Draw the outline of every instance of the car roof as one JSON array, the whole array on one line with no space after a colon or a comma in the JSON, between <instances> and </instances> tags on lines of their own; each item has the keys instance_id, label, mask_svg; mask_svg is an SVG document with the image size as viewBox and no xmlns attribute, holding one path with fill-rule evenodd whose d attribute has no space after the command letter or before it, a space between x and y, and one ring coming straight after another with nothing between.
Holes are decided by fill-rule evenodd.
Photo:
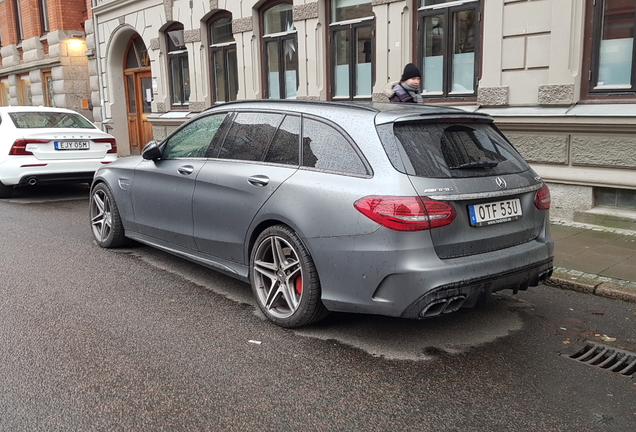
<instances>
[{"instance_id":1,"label":"car roof","mask_svg":"<svg viewBox=\"0 0 636 432\"><path fill-rule=\"evenodd\" d=\"M71 113L80 114L75 111L69 109L63 108L50 107L40 106L0 106L0 112L4 112L8 113L13 112L56 112Z\"/></svg>"},{"instance_id":2,"label":"car roof","mask_svg":"<svg viewBox=\"0 0 636 432\"><path fill-rule=\"evenodd\" d=\"M235 110L250 109L291 111L309 114L325 115L326 111L338 111L340 116L346 112L350 115L359 116L366 116L374 118L376 125L398 121L414 121L426 119L432 120L442 118L473 119L491 122L492 118L488 115L481 113L473 113L456 108L436 105L405 103L375 102L349 102L290 100L264 100L244 100L225 103L210 107L206 111L222 108Z\"/></svg>"}]
</instances>

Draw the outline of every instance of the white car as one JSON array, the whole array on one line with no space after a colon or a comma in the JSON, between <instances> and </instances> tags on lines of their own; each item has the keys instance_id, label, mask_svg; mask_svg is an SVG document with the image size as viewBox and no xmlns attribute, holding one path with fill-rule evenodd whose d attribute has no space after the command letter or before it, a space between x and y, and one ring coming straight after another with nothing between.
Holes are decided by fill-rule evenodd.
<instances>
[{"instance_id":1,"label":"white car","mask_svg":"<svg viewBox=\"0 0 636 432\"><path fill-rule=\"evenodd\" d=\"M0 198L10 197L16 186L59 183L90 183L96 169L117 159L117 147L115 137L99 129L87 119L75 111L60 108L13 106L0 108Z\"/></svg>"}]
</instances>

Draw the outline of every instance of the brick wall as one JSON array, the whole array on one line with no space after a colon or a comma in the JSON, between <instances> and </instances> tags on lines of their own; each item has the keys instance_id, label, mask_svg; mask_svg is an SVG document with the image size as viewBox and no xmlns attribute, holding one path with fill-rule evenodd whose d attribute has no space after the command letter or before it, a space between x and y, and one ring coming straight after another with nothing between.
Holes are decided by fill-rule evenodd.
<instances>
[{"instance_id":1,"label":"brick wall","mask_svg":"<svg viewBox=\"0 0 636 432\"><path fill-rule=\"evenodd\" d=\"M43 35L43 31L40 20L40 5L39 0L6 0L0 4L0 28L3 46L19 43L18 36L15 8L16 1L20 3L24 40ZM84 22L88 19L91 2L90 0L47 0L48 10L48 18L50 31L63 30L74 30L83 31Z\"/></svg>"},{"instance_id":2,"label":"brick wall","mask_svg":"<svg viewBox=\"0 0 636 432\"><path fill-rule=\"evenodd\" d=\"M12 44L16 44L18 40L16 23L15 18L15 0L5 0L0 6L0 26L2 42L2 46L7 46Z\"/></svg>"},{"instance_id":3,"label":"brick wall","mask_svg":"<svg viewBox=\"0 0 636 432\"><path fill-rule=\"evenodd\" d=\"M60 30L84 30L84 23L88 17L88 12L87 4L90 4L90 1L82 0L47 0L49 9L49 19L51 31Z\"/></svg>"}]
</instances>

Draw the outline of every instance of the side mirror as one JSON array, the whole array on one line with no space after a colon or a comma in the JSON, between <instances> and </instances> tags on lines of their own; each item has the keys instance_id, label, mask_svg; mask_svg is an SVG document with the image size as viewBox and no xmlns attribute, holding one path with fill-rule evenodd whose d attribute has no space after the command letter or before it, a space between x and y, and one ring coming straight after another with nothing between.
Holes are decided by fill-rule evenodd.
<instances>
[{"instance_id":1,"label":"side mirror","mask_svg":"<svg viewBox=\"0 0 636 432\"><path fill-rule=\"evenodd\" d=\"M143 159L148 160L156 160L161 158L162 154L161 150L156 140L152 140L143 147L142 154Z\"/></svg>"}]
</instances>

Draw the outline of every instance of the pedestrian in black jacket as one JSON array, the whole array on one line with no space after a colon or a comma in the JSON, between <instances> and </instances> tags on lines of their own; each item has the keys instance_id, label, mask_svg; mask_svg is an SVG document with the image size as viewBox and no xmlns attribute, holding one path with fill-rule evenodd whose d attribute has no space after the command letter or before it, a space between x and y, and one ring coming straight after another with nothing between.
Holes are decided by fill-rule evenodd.
<instances>
[{"instance_id":1,"label":"pedestrian in black jacket","mask_svg":"<svg viewBox=\"0 0 636 432\"><path fill-rule=\"evenodd\" d=\"M392 82L388 83L383 92L389 99L392 102L401 102L422 103L422 98L420 92L421 72L414 64L410 63L405 66L400 82Z\"/></svg>"}]
</instances>

